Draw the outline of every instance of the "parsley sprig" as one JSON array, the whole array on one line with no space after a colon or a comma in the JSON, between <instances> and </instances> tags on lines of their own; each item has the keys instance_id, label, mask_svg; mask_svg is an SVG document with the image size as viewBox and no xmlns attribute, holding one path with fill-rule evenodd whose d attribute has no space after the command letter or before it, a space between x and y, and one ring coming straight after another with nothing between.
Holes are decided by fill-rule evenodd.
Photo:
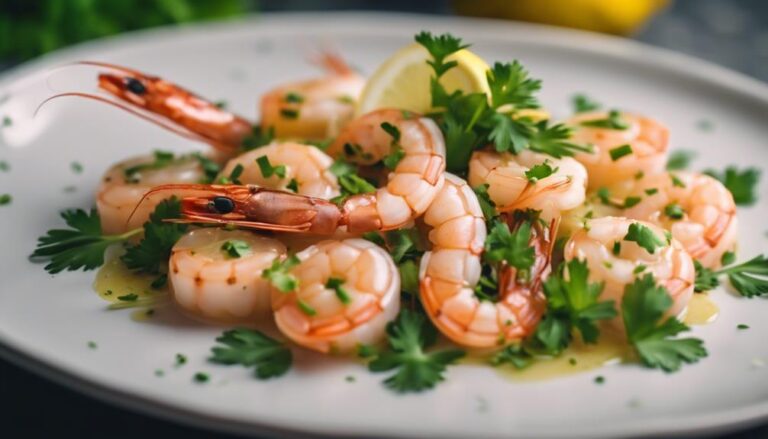
<instances>
[{"instance_id":1,"label":"parsley sprig","mask_svg":"<svg viewBox=\"0 0 768 439\"><path fill-rule=\"evenodd\" d=\"M666 372L673 372L678 370L683 363L693 363L708 355L701 340L694 338L676 339L670 338L690 329L674 317L662 318L672 305L672 299L666 289L658 285L651 274L646 274L625 287L621 306L623 319L627 337L639 356L644 365L651 368L660 368Z\"/></svg>"},{"instance_id":2,"label":"parsley sprig","mask_svg":"<svg viewBox=\"0 0 768 439\"><path fill-rule=\"evenodd\" d=\"M719 277L726 276L730 283L738 293L745 297L751 298L768 294L768 259L763 255L759 255L745 262L738 264L733 263L735 258L733 253L728 252L723 255L722 262L724 267L718 270L714 270L704 267L697 261L695 261L696 275L695 286L695 290L699 292L713 289L720 285Z\"/></svg>"},{"instance_id":3,"label":"parsley sprig","mask_svg":"<svg viewBox=\"0 0 768 439\"><path fill-rule=\"evenodd\" d=\"M757 201L757 185L760 175L760 170L751 167L741 170L733 166L729 166L721 173L710 169L705 171L705 173L721 181L733 196L734 200L737 205L743 205L747 206L752 205Z\"/></svg>"},{"instance_id":4,"label":"parsley sprig","mask_svg":"<svg viewBox=\"0 0 768 439\"><path fill-rule=\"evenodd\" d=\"M264 379L281 376L289 370L292 363L292 353L288 346L283 343L269 337L259 331L241 328L226 331L215 340L224 346L217 346L212 348L212 355L209 360L214 363L229 365L239 365L249 368L254 368L254 375L260 379Z\"/></svg>"},{"instance_id":5,"label":"parsley sprig","mask_svg":"<svg viewBox=\"0 0 768 439\"><path fill-rule=\"evenodd\" d=\"M417 392L432 388L439 382L444 380L444 374L448 366L465 355L464 351L456 349L450 349L433 352L427 352L428 348L436 342L437 332L422 314L404 308L395 320L387 325L387 333L389 350L382 352L378 352L368 365L370 372L383 372L395 370L397 371L383 382L386 386L398 392Z\"/></svg>"},{"instance_id":6,"label":"parsley sprig","mask_svg":"<svg viewBox=\"0 0 768 439\"><path fill-rule=\"evenodd\" d=\"M550 355L557 355L571 343L574 331L578 331L585 343L596 343L600 334L598 322L614 318L617 314L614 300L600 300L604 285L600 283L592 283L588 282L589 270L586 262L574 259L561 265L556 274L549 277L544 284L544 292L548 302L547 313L528 342L526 347L535 352L540 352Z\"/></svg>"},{"instance_id":7,"label":"parsley sprig","mask_svg":"<svg viewBox=\"0 0 768 439\"><path fill-rule=\"evenodd\" d=\"M430 53L431 60L427 61L434 73L430 81L432 103L435 111L432 115L444 133L447 152L447 169L452 172L464 172L473 150L491 144L497 151L517 153L527 148L557 157L570 156L579 151L592 151L589 146L576 145L568 141L572 130L561 124L551 126L545 121L537 123L520 113L520 110L540 107L535 95L541 87L541 82L530 77L528 72L517 60L510 63L495 63L486 75L490 96L480 93L467 93L457 90L449 93L442 85L439 80L447 71L456 66L456 61L445 61L452 54L468 46L459 39L448 34L434 36L428 32L421 32L414 39Z\"/></svg>"},{"instance_id":8,"label":"parsley sprig","mask_svg":"<svg viewBox=\"0 0 768 439\"><path fill-rule=\"evenodd\" d=\"M39 238L37 247L30 257L34 260L46 260L50 262L43 268L50 273L54 274L65 270L72 271L80 269L91 270L101 266L104 262L104 253L108 247L116 243L123 242L141 232L141 229L135 229L119 235L102 235L100 217L94 208L89 213L81 209L63 211L61 215L69 229L50 229L46 235Z\"/></svg>"},{"instance_id":9,"label":"parsley sprig","mask_svg":"<svg viewBox=\"0 0 768 439\"><path fill-rule=\"evenodd\" d=\"M187 230L187 225L167 222L164 220L181 218L181 202L174 197L159 203L155 210L150 216L150 220L143 225L144 238L137 244L128 246L125 253L121 258L128 268L139 272L153 274L161 274L167 271L167 265L172 249L175 244Z\"/></svg>"},{"instance_id":10,"label":"parsley sprig","mask_svg":"<svg viewBox=\"0 0 768 439\"><path fill-rule=\"evenodd\" d=\"M367 193L372 193L376 191L376 187L366 180L358 175L355 166L343 160L339 159L332 164L329 171L337 177L340 187L340 195L331 199L332 202L339 204L346 200L349 196Z\"/></svg>"}]
</instances>

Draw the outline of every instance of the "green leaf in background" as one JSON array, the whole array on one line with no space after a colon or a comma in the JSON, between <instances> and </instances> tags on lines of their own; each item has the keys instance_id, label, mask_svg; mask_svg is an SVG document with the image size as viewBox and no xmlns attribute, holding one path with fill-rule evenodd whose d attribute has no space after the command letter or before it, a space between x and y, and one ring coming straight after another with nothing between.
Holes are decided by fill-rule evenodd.
<instances>
[{"instance_id":1,"label":"green leaf in background","mask_svg":"<svg viewBox=\"0 0 768 439\"><path fill-rule=\"evenodd\" d=\"M0 58L8 58L20 61L75 43L128 31L161 25L235 17L255 8L256 2L251 0L67 0L3 0L0 4Z\"/></svg>"}]
</instances>

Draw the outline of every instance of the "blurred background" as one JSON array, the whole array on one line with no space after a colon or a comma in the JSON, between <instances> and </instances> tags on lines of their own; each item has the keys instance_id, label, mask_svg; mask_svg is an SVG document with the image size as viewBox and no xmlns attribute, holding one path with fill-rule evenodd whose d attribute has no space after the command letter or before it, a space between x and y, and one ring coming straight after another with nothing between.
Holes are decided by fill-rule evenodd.
<instances>
[{"instance_id":1,"label":"blurred background","mask_svg":"<svg viewBox=\"0 0 768 439\"><path fill-rule=\"evenodd\" d=\"M245 15L289 11L376 10L431 14L476 16L542 23L623 36L705 59L768 82L768 0L389 0L385 1L341 0L0 0L0 71L51 51L83 41L156 26L215 20L236 19ZM0 360L0 424L3 432L11 431L9 437L45 437L62 436L130 438L146 435L170 437L183 436L187 439L226 437L153 419L109 406L49 382ZM726 436L733 439L768 438L768 425Z\"/></svg>"}]
</instances>

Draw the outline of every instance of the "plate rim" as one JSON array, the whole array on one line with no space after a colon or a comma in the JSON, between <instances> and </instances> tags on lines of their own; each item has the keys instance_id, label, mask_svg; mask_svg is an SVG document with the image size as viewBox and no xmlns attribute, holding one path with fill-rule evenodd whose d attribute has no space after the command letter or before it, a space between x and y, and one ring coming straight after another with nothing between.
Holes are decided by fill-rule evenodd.
<instances>
[{"instance_id":1,"label":"plate rim","mask_svg":"<svg viewBox=\"0 0 768 439\"><path fill-rule=\"evenodd\" d=\"M460 28L461 35L470 35L476 41L529 41L561 48L570 48L619 60L625 63L638 63L641 56L653 58L655 68L708 83L719 89L725 89L768 108L768 84L738 72L692 56L618 37L559 27L488 18L464 17L395 12L349 11L324 11L320 12L275 12L254 14L239 19L161 27L130 32L86 42L55 51L16 66L0 74L0 95L6 87L22 80L27 74L49 68L82 54L125 48L150 42L166 41L204 34L225 34L238 31L246 33L254 26L290 25L319 32L327 25L323 20L333 16L336 27L339 20L354 22L344 33L378 35L389 35L398 32L397 26L418 24L426 28ZM0 329L0 357L15 365L72 390L104 402L152 417L175 421L211 431L223 431L239 434L278 434L282 437L350 437L357 432L335 430L321 431L262 422L223 418L143 397L140 393L125 391L99 382L66 367L49 362L43 357L4 338ZM591 437L624 437L636 435L690 435L700 433L712 434L747 427L768 419L768 400L760 403L678 417L624 422L588 432ZM556 429L538 431L532 436L570 435L574 433ZM406 433L393 433L400 437L411 437Z\"/></svg>"}]
</instances>

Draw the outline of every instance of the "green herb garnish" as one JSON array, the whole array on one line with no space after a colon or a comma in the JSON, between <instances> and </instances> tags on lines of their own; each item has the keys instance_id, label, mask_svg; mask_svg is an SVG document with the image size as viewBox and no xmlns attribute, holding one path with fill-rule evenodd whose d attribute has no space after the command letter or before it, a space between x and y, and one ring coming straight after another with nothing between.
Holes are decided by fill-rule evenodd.
<instances>
[{"instance_id":1,"label":"green herb garnish","mask_svg":"<svg viewBox=\"0 0 768 439\"><path fill-rule=\"evenodd\" d=\"M677 339L670 338L690 329L674 317L669 317L662 322L663 317L672 304L672 299L665 288L657 285L651 274L647 274L625 287L621 305L623 321L628 339L638 354L643 364L651 368L660 368L667 372L677 371L683 363L693 363L708 355L701 340L695 338Z\"/></svg>"},{"instance_id":2,"label":"green herb garnish","mask_svg":"<svg viewBox=\"0 0 768 439\"><path fill-rule=\"evenodd\" d=\"M217 346L212 348L212 355L208 360L214 363L228 365L239 365L249 368L254 368L254 374L257 378L262 379L281 376L290 369L292 362L292 353L287 345L269 337L259 331L241 328L226 331L215 340L224 346Z\"/></svg>"},{"instance_id":3,"label":"green herb garnish","mask_svg":"<svg viewBox=\"0 0 768 439\"><path fill-rule=\"evenodd\" d=\"M299 280L292 274L289 271L301 262L296 255L292 255L283 260L275 259L270 268L264 270L262 274L262 278L269 280L271 284L281 292L286 293L294 291L298 288Z\"/></svg>"},{"instance_id":4,"label":"green herb garnish","mask_svg":"<svg viewBox=\"0 0 768 439\"><path fill-rule=\"evenodd\" d=\"M372 372L383 372L397 369L396 373L385 380L384 385L398 392L420 391L432 388L439 382L444 380L444 374L448 365L465 355L464 351L453 349L431 352L427 352L428 348L435 343L438 333L422 314L403 308L396 320L387 324L387 333L389 350L378 353L368 366Z\"/></svg>"},{"instance_id":5,"label":"green herb garnish","mask_svg":"<svg viewBox=\"0 0 768 439\"><path fill-rule=\"evenodd\" d=\"M601 104L593 100L589 97L583 94L575 94L571 100L574 112L577 113L589 112L597 110L601 108Z\"/></svg>"},{"instance_id":6,"label":"green herb garnish","mask_svg":"<svg viewBox=\"0 0 768 439\"><path fill-rule=\"evenodd\" d=\"M285 165L273 166L270 162L268 156L264 155L257 158L256 161L259 167L260 171L264 178L268 178L276 175L280 178L285 178L287 169Z\"/></svg>"},{"instance_id":7,"label":"green herb garnish","mask_svg":"<svg viewBox=\"0 0 768 439\"><path fill-rule=\"evenodd\" d=\"M754 167L747 168L742 171L733 166L729 166L722 174L714 170L707 170L705 173L721 181L733 196L734 200L737 205L753 205L757 200L757 185L760 175L760 171Z\"/></svg>"},{"instance_id":8,"label":"green herb garnish","mask_svg":"<svg viewBox=\"0 0 768 439\"><path fill-rule=\"evenodd\" d=\"M656 249L665 245L665 241L661 239L648 227L639 223L633 223L629 225L628 231L623 240L637 243L640 247L644 249L650 254L654 254Z\"/></svg>"},{"instance_id":9,"label":"green herb garnish","mask_svg":"<svg viewBox=\"0 0 768 439\"><path fill-rule=\"evenodd\" d=\"M698 261L694 261L696 270L695 290L699 292L713 289L720 285L719 277L724 275L728 277L729 282L740 295L751 298L768 294L768 258L762 255L759 255L743 263L733 265L733 259L726 252L723 263L724 267L718 270L713 270L702 266Z\"/></svg>"},{"instance_id":10,"label":"green herb garnish","mask_svg":"<svg viewBox=\"0 0 768 439\"><path fill-rule=\"evenodd\" d=\"M616 161L625 156L631 155L633 152L631 145L625 144L611 149L610 148L609 153L612 161Z\"/></svg>"},{"instance_id":11,"label":"green herb garnish","mask_svg":"<svg viewBox=\"0 0 768 439\"><path fill-rule=\"evenodd\" d=\"M625 121L621 119L621 113L617 110L610 110L608 115L606 118L583 121L579 124L582 126L597 128L602 128L616 130L625 130L630 127Z\"/></svg>"},{"instance_id":12,"label":"green herb garnish","mask_svg":"<svg viewBox=\"0 0 768 439\"><path fill-rule=\"evenodd\" d=\"M251 255L252 253L252 249L250 245L246 242L241 240L227 240L222 244L221 249L229 258L239 258Z\"/></svg>"}]
</instances>

